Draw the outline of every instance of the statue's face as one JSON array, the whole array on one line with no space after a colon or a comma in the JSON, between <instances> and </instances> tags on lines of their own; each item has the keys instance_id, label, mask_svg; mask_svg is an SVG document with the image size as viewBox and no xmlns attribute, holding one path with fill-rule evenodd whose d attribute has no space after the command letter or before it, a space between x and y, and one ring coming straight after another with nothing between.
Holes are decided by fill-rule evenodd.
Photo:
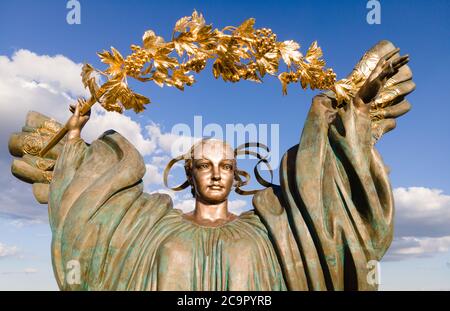
<instances>
[{"instance_id":1,"label":"statue's face","mask_svg":"<svg viewBox=\"0 0 450 311\"><path fill-rule=\"evenodd\" d=\"M194 149L193 158L190 180L194 187L196 199L199 199L206 203L217 204L226 201L232 187L234 179L235 164L234 151L230 146L222 141L216 140L206 140Z\"/></svg>"}]
</instances>

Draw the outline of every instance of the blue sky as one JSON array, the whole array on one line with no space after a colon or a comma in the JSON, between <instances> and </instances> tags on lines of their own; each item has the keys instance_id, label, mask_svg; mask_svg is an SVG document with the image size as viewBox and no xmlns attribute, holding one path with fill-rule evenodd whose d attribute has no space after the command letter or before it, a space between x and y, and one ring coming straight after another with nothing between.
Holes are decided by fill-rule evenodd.
<instances>
[{"instance_id":1,"label":"blue sky","mask_svg":"<svg viewBox=\"0 0 450 311\"><path fill-rule=\"evenodd\" d=\"M87 62L102 68L95 53L113 46L126 55L132 43L140 44L143 32L151 29L168 40L176 19L191 14L194 8L204 14L207 22L218 28L238 24L250 17L256 18L256 27L269 27L277 34L279 40L294 40L300 43L303 53L315 39L322 48L327 65L333 68L340 79L348 74L364 52L381 39L388 39L411 57L410 63L417 89L407 98L413 106L411 112L398 120L397 128L383 137L377 146L390 170L393 189L404 188L410 191L398 192L399 207L397 236L399 244L413 241L426 250L421 253L382 263L382 289L450 289L450 252L446 237L450 237L450 223L446 223L450 208L450 121L450 89L448 85L448 72L450 60L450 5L448 1L381 1L381 25L370 25L366 22L367 0L339 1L138 1L81 1L81 25L66 24L66 1L3 1L0 5L0 56L11 61L14 54L20 50L27 50L39 56L62 55L76 64ZM204 123L217 123L222 126L229 123L279 124L281 153L298 142L311 99L315 92L303 91L296 85L291 85L287 96L281 95L281 86L276 77L266 77L262 85L249 82L233 84L213 79L210 66L201 74L196 76L197 83L183 92L170 88L160 88L153 84L132 83L133 88L151 98L152 103L144 114L127 113L131 120L143 127L155 123L162 133L167 133L177 122L192 125L194 115L202 115ZM5 176L0 183L3 187L0 197L0 241L9 255L0 257L0 289L55 289L50 262L50 232L43 218L46 208L33 202L31 188L10 177L8 165L11 159L5 146L9 132L18 131L26 115L16 115L0 115L3 124L0 152L0 168ZM32 215L38 215L39 221L11 212L11 204L29 205ZM0 99L1 112L15 111L9 108L13 103ZM438 225L444 227L438 235L427 228ZM427 210L421 202L432 202L436 203ZM35 109L39 111L40 103L34 103ZM56 109L68 104L62 101ZM154 190L160 186L155 185L148 188ZM151 162L150 152L145 158ZM59 68L47 68L50 72ZM9 122L11 117L18 120Z\"/></svg>"}]
</instances>

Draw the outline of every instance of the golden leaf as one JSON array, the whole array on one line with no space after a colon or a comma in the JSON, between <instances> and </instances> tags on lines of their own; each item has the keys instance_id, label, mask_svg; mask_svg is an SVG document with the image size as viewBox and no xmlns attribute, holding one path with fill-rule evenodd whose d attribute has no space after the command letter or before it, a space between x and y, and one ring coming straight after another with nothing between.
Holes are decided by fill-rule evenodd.
<instances>
[{"instance_id":1,"label":"golden leaf","mask_svg":"<svg viewBox=\"0 0 450 311\"><path fill-rule=\"evenodd\" d=\"M147 98L139 94L132 92L128 87L124 80L124 76L121 75L117 77L108 81L104 84L102 86L104 93L101 99L101 103L104 108L109 111L116 111L120 113L123 113L123 108L128 109L133 109L136 113L140 112L144 110L144 105L149 103L151 101Z\"/></svg>"},{"instance_id":2,"label":"golden leaf","mask_svg":"<svg viewBox=\"0 0 450 311\"><path fill-rule=\"evenodd\" d=\"M111 49L112 53L106 50L96 54L98 54L102 62L109 65L109 68L104 72L110 75L115 75L119 74L122 70L122 65L124 64L124 60L121 54L113 47L111 47Z\"/></svg>"},{"instance_id":3,"label":"golden leaf","mask_svg":"<svg viewBox=\"0 0 450 311\"><path fill-rule=\"evenodd\" d=\"M158 86L163 87L164 85L164 83L167 77L167 75L160 71L155 71L152 76L152 79Z\"/></svg>"},{"instance_id":4,"label":"golden leaf","mask_svg":"<svg viewBox=\"0 0 450 311\"><path fill-rule=\"evenodd\" d=\"M147 97L146 97L140 94L132 92L131 90L127 88L127 92L124 92L122 97L120 98L121 102L125 109L132 109L137 113L139 113L145 110L145 106L143 106L151 102L150 101Z\"/></svg>"},{"instance_id":5,"label":"golden leaf","mask_svg":"<svg viewBox=\"0 0 450 311\"><path fill-rule=\"evenodd\" d=\"M268 59L269 60L278 60L278 56L277 52L271 51L269 52L268 52L264 54L264 58Z\"/></svg>"},{"instance_id":6,"label":"golden leaf","mask_svg":"<svg viewBox=\"0 0 450 311\"><path fill-rule=\"evenodd\" d=\"M271 52L264 54L264 57L257 59L257 63L259 71L262 77L263 76L264 76L266 72L272 75L276 74L278 70L278 58L277 58L275 53Z\"/></svg>"},{"instance_id":7,"label":"golden leaf","mask_svg":"<svg viewBox=\"0 0 450 311\"><path fill-rule=\"evenodd\" d=\"M185 32L187 29L191 20L191 16L187 16L180 18L176 23L174 29L174 31L179 32Z\"/></svg>"},{"instance_id":8,"label":"golden leaf","mask_svg":"<svg viewBox=\"0 0 450 311\"><path fill-rule=\"evenodd\" d=\"M196 54L197 50L197 46L193 42L193 37L191 33L181 33L174 41L174 46L179 56L182 56L185 51L188 55L192 55Z\"/></svg>"},{"instance_id":9,"label":"golden leaf","mask_svg":"<svg viewBox=\"0 0 450 311\"><path fill-rule=\"evenodd\" d=\"M104 108L109 111L117 111L121 113L123 112L123 108L119 104L118 102L121 95L124 91L127 85L123 81L123 77L119 77L114 79L111 79L105 83L101 87L104 92L101 99L101 103Z\"/></svg>"},{"instance_id":10,"label":"golden leaf","mask_svg":"<svg viewBox=\"0 0 450 311\"><path fill-rule=\"evenodd\" d=\"M201 53L206 53L210 52L210 54L212 54L216 46L220 33L217 29L213 30L211 25L205 25L197 32L196 37L196 41L201 48L203 50L198 52Z\"/></svg>"},{"instance_id":11,"label":"golden leaf","mask_svg":"<svg viewBox=\"0 0 450 311\"><path fill-rule=\"evenodd\" d=\"M314 41L308 49L306 56L305 55L305 60L309 62L313 62L315 60L319 59L323 55L322 51L320 47L318 47L317 41Z\"/></svg>"},{"instance_id":12,"label":"golden leaf","mask_svg":"<svg viewBox=\"0 0 450 311\"><path fill-rule=\"evenodd\" d=\"M93 75L95 71L95 70L91 65L87 63L83 65L82 70L81 77L82 75L82 82L84 86L84 87L89 89L91 96L95 97L96 98L99 87L94 76Z\"/></svg>"},{"instance_id":13,"label":"golden leaf","mask_svg":"<svg viewBox=\"0 0 450 311\"><path fill-rule=\"evenodd\" d=\"M173 74L171 78L168 82L169 86L174 86L181 90L184 90L184 86L185 84L189 86L193 84L195 81L193 76L192 75L186 76L183 70L174 70Z\"/></svg>"},{"instance_id":14,"label":"golden leaf","mask_svg":"<svg viewBox=\"0 0 450 311\"><path fill-rule=\"evenodd\" d=\"M189 27L192 32L194 33L198 32L199 28L200 28L205 25L205 21L202 14L201 13L199 14L195 9L191 17L191 22L189 23Z\"/></svg>"},{"instance_id":15,"label":"golden leaf","mask_svg":"<svg viewBox=\"0 0 450 311\"><path fill-rule=\"evenodd\" d=\"M259 59L257 59L256 62L258 70L262 78L263 77L264 77L266 73L266 67L267 61L263 58Z\"/></svg>"},{"instance_id":16,"label":"golden leaf","mask_svg":"<svg viewBox=\"0 0 450 311\"><path fill-rule=\"evenodd\" d=\"M82 82L85 88L87 88L89 84L92 79L91 74L96 70L89 64L87 63L82 66L81 78L82 76Z\"/></svg>"},{"instance_id":17,"label":"golden leaf","mask_svg":"<svg viewBox=\"0 0 450 311\"><path fill-rule=\"evenodd\" d=\"M167 57L169 56L162 54L158 54L160 55L155 55L154 64L155 68L160 71L167 72L167 69L172 69L178 66L178 62L175 58Z\"/></svg>"},{"instance_id":18,"label":"golden leaf","mask_svg":"<svg viewBox=\"0 0 450 311\"><path fill-rule=\"evenodd\" d=\"M157 48L164 46L165 42L163 38L159 36L155 36L157 35L151 30L147 30L144 34L142 39L143 41L143 47L148 50L153 54Z\"/></svg>"},{"instance_id":19,"label":"golden leaf","mask_svg":"<svg viewBox=\"0 0 450 311\"><path fill-rule=\"evenodd\" d=\"M216 59L213 65L213 74L216 79L220 76L222 71L223 71L222 68L221 60L219 59L220 58Z\"/></svg>"},{"instance_id":20,"label":"golden leaf","mask_svg":"<svg viewBox=\"0 0 450 311\"><path fill-rule=\"evenodd\" d=\"M288 73L284 72L280 74L279 73L278 78L282 84L282 93L283 95L287 95L287 86L289 82L288 77Z\"/></svg>"},{"instance_id":21,"label":"golden leaf","mask_svg":"<svg viewBox=\"0 0 450 311\"><path fill-rule=\"evenodd\" d=\"M250 18L245 21L239 26L237 27L233 33L235 35L246 35L254 32L254 28L255 20L254 18Z\"/></svg>"},{"instance_id":22,"label":"golden leaf","mask_svg":"<svg viewBox=\"0 0 450 311\"><path fill-rule=\"evenodd\" d=\"M353 97L352 91L354 88L354 83L350 80L346 79L342 79L335 83L334 89L338 103L340 104L344 101L349 101L351 97L352 95Z\"/></svg>"},{"instance_id":23,"label":"golden leaf","mask_svg":"<svg viewBox=\"0 0 450 311\"><path fill-rule=\"evenodd\" d=\"M278 47L282 57L287 66L291 66L291 62L299 62L302 56L302 54L298 51L300 47L300 45L296 42L292 40L288 40L281 43Z\"/></svg>"},{"instance_id":24,"label":"golden leaf","mask_svg":"<svg viewBox=\"0 0 450 311\"><path fill-rule=\"evenodd\" d=\"M194 11L191 16L187 16L180 19L176 23L174 28L174 32L179 32L183 33L188 31L188 27L190 32L195 35L205 24L205 21L202 15L203 14L198 14L198 12L194 10Z\"/></svg>"}]
</instances>

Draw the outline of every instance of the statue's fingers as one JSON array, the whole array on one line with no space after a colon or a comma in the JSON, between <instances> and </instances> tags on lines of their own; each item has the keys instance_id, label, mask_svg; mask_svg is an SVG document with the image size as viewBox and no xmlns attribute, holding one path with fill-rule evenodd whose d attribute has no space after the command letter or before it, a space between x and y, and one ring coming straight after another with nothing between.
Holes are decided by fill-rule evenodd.
<instances>
[{"instance_id":1,"label":"statue's fingers","mask_svg":"<svg viewBox=\"0 0 450 311\"><path fill-rule=\"evenodd\" d=\"M396 118L401 116L408 112L411 108L411 105L406 99L404 100L398 104L387 107L384 110L384 116L387 118Z\"/></svg>"},{"instance_id":2,"label":"statue's fingers","mask_svg":"<svg viewBox=\"0 0 450 311\"><path fill-rule=\"evenodd\" d=\"M76 106L77 105L71 104L69 106L69 111L73 114L75 112Z\"/></svg>"},{"instance_id":3,"label":"statue's fingers","mask_svg":"<svg viewBox=\"0 0 450 311\"><path fill-rule=\"evenodd\" d=\"M19 133L14 133L10 136L8 144L9 151L11 155L18 157L22 157L26 154L33 155L38 155L47 142L50 137L45 138L37 133L32 133L23 132ZM45 157L49 159L56 159L62 151L63 144L58 144L48 152Z\"/></svg>"},{"instance_id":4,"label":"statue's fingers","mask_svg":"<svg viewBox=\"0 0 450 311\"><path fill-rule=\"evenodd\" d=\"M84 115L88 117L90 117L91 113L91 109L89 109Z\"/></svg>"},{"instance_id":5,"label":"statue's fingers","mask_svg":"<svg viewBox=\"0 0 450 311\"><path fill-rule=\"evenodd\" d=\"M395 88L398 93L397 97L398 96L405 96L409 94L416 89L416 85L412 80L408 80L397 85L396 86Z\"/></svg>"},{"instance_id":6,"label":"statue's fingers","mask_svg":"<svg viewBox=\"0 0 450 311\"><path fill-rule=\"evenodd\" d=\"M387 61L389 60L394 56L400 51L400 48L397 48L393 50L385 55L382 59L386 60Z\"/></svg>"},{"instance_id":7,"label":"statue's fingers","mask_svg":"<svg viewBox=\"0 0 450 311\"><path fill-rule=\"evenodd\" d=\"M384 79L388 79L393 76L398 72L393 66L391 62L385 62L379 75L378 78L382 80ZM381 83L384 84L384 82Z\"/></svg>"},{"instance_id":8,"label":"statue's fingers","mask_svg":"<svg viewBox=\"0 0 450 311\"><path fill-rule=\"evenodd\" d=\"M78 117L80 116L80 112L81 104L79 100L78 100L76 105L75 106L74 116Z\"/></svg>"},{"instance_id":9,"label":"statue's fingers","mask_svg":"<svg viewBox=\"0 0 450 311\"><path fill-rule=\"evenodd\" d=\"M91 110L89 106L88 108L88 104L85 98L79 98L78 101L80 105L80 115L84 116L88 116L89 117L91 113ZM87 108L87 112L86 110Z\"/></svg>"},{"instance_id":10,"label":"statue's fingers","mask_svg":"<svg viewBox=\"0 0 450 311\"><path fill-rule=\"evenodd\" d=\"M406 59L409 59L409 55L407 54L404 55L399 57L391 60L394 65L397 63L398 63Z\"/></svg>"},{"instance_id":11,"label":"statue's fingers","mask_svg":"<svg viewBox=\"0 0 450 311\"><path fill-rule=\"evenodd\" d=\"M408 65L402 65L398 70L398 72L385 83L384 88L389 88L394 87L399 84L408 80L412 80L412 73Z\"/></svg>"},{"instance_id":12,"label":"statue's fingers","mask_svg":"<svg viewBox=\"0 0 450 311\"><path fill-rule=\"evenodd\" d=\"M84 98L79 98L78 97L77 102L80 107L80 109L84 106L85 102L86 102Z\"/></svg>"},{"instance_id":13,"label":"statue's fingers","mask_svg":"<svg viewBox=\"0 0 450 311\"><path fill-rule=\"evenodd\" d=\"M375 98L371 104L371 108L375 110L381 108L387 107L388 106L392 106L399 103L403 100L405 96L415 90L415 84L412 80L408 80L394 85L382 90Z\"/></svg>"},{"instance_id":14,"label":"statue's fingers","mask_svg":"<svg viewBox=\"0 0 450 311\"><path fill-rule=\"evenodd\" d=\"M8 143L8 147L10 154L17 157L21 157L24 155L23 146L23 136L27 134L24 133L14 133L10 135Z\"/></svg>"},{"instance_id":15,"label":"statue's fingers","mask_svg":"<svg viewBox=\"0 0 450 311\"><path fill-rule=\"evenodd\" d=\"M38 202L42 204L46 204L48 203L49 193L49 184L39 183L34 183L32 187L32 190L35 197Z\"/></svg>"},{"instance_id":16,"label":"statue's fingers","mask_svg":"<svg viewBox=\"0 0 450 311\"><path fill-rule=\"evenodd\" d=\"M385 109L381 108L373 110L372 109L369 113L372 120L376 120L377 121L385 118Z\"/></svg>"},{"instance_id":17,"label":"statue's fingers","mask_svg":"<svg viewBox=\"0 0 450 311\"><path fill-rule=\"evenodd\" d=\"M396 128L396 123L395 119L389 118L391 119L385 119L375 122L373 122L372 127L372 133L373 135L376 139L377 140L386 133Z\"/></svg>"},{"instance_id":18,"label":"statue's fingers","mask_svg":"<svg viewBox=\"0 0 450 311\"><path fill-rule=\"evenodd\" d=\"M408 62L409 64L409 58L406 59L396 65L396 67L398 70L402 67L406 65Z\"/></svg>"},{"instance_id":19,"label":"statue's fingers","mask_svg":"<svg viewBox=\"0 0 450 311\"><path fill-rule=\"evenodd\" d=\"M23 181L29 183L49 183L51 180L52 172L43 171L29 164L22 160L18 159L14 159L11 167L11 171L14 176Z\"/></svg>"},{"instance_id":20,"label":"statue's fingers","mask_svg":"<svg viewBox=\"0 0 450 311\"><path fill-rule=\"evenodd\" d=\"M53 169L55 165L55 160L48 159L44 159L40 157L27 154L22 157L22 160L31 165L41 170L45 171L49 171Z\"/></svg>"},{"instance_id":21,"label":"statue's fingers","mask_svg":"<svg viewBox=\"0 0 450 311\"><path fill-rule=\"evenodd\" d=\"M26 119L25 126L29 128L33 128L34 129L42 127L45 123L50 121L60 128L62 128L62 124L56 121L51 118L40 113L35 111L29 111L27 114Z\"/></svg>"},{"instance_id":22,"label":"statue's fingers","mask_svg":"<svg viewBox=\"0 0 450 311\"><path fill-rule=\"evenodd\" d=\"M409 62L409 57L410 56L406 55L392 61L392 66L397 69L401 67Z\"/></svg>"}]
</instances>

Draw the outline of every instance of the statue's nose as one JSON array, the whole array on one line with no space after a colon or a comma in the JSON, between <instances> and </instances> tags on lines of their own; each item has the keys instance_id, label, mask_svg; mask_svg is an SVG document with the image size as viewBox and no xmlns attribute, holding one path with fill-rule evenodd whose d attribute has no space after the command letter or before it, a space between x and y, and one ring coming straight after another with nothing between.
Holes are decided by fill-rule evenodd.
<instances>
[{"instance_id":1,"label":"statue's nose","mask_svg":"<svg viewBox=\"0 0 450 311\"><path fill-rule=\"evenodd\" d=\"M212 179L215 180L220 180L221 178L219 170L216 168L215 170L214 168Z\"/></svg>"}]
</instances>

